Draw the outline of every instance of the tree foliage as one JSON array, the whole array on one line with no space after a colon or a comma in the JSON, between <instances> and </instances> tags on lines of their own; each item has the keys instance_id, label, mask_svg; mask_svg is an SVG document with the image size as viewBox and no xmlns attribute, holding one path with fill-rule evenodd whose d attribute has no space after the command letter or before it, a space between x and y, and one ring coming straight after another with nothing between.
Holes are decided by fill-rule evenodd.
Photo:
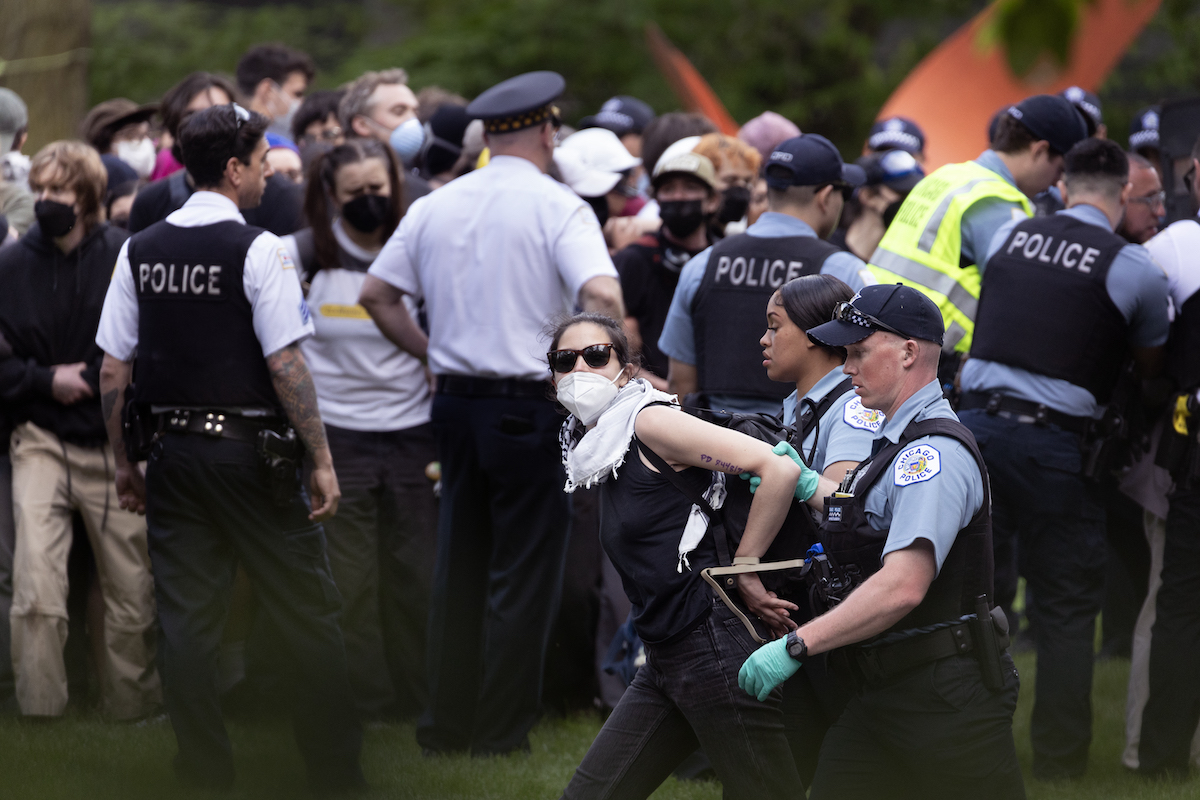
<instances>
[{"instance_id":1,"label":"tree foliage","mask_svg":"<svg viewBox=\"0 0 1200 800\"><path fill-rule=\"evenodd\" d=\"M856 152L879 107L914 65L943 39L987 5L985 0L518 0L338 0L256 5L245 0L229 5L182 0L106 0L94 5L91 102L119 95L142 101L153 100L191 69L232 72L241 53L255 42L282 41L311 53L319 66L317 86L333 87L367 70L403 65L417 88L433 83L470 97L504 78L532 69L555 69L566 76L569 90L561 105L569 122L595 110L607 98L620 92L641 97L661 112L679 105L655 67L645 43L644 25L653 20L692 61L739 122L770 108L834 140L848 156ZM1166 97L1194 93L1200 82L1200 13L1190 0L1164 0L1162 9L1100 92L1110 130L1123 142L1129 120L1138 108ZM1048 55L1058 59L1068 52L1081 8L1094 0L1002 0L994 32L1018 72Z\"/></svg>"}]
</instances>

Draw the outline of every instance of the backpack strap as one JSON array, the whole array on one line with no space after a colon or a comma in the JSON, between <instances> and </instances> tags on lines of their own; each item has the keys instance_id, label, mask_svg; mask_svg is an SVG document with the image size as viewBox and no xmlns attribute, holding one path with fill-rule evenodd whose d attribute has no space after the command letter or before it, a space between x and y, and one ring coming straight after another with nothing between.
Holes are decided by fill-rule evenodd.
<instances>
[{"instance_id":1,"label":"backpack strap","mask_svg":"<svg viewBox=\"0 0 1200 800\"><path fill-rule=\"evenodd\" d=\"M673 485L688 499L708 515L711 531L714 521L721 521L722 535L713 534L721 567L732 565L723 519L698 490L681 477L665 460L646 445L635 435L633 439L640 453Z\"/></svg>"}]
</instances>

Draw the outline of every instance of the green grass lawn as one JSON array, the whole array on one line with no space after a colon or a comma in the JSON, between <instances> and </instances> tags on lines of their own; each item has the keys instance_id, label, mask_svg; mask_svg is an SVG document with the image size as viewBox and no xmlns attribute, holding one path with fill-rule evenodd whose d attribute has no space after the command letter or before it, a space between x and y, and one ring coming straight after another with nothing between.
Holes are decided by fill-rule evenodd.
<instances>
[{"instance_id":1,"label":"green grass lawn","mask_svg":"<svg viewBox=\"0 0 1200 800\"><path fill-rule=\"evenodd\" d=\"M10 718L0 720L0 798L35 800L91 798L153 799L208 796L183 790L175 783L169 767L175 746L169 725L164 721L142 726L109 725L89 716L74 716L52 724L29 724ZM369 728L365 737L364 770L373 788L371 798L556 798L601 725L598 716L587 714L544 721L532 734L532 755L481 759L463 757L423 758L415 742L411 723ZM1098 664L1095 676L1095 732L1089 773L1083 781L1066 784L1027 783L1030 799L1043 800L1126 798L1164 800L1200 797L1200 778L1171 783L1150 783L1128 772L1118 761L1123 744L1124 701L1129 662L1120 660ZM236 798L290 798L305 796L303 773L289 727L281 721L230 724L238 771ZM1028 729L1034 679L1032 656L1018 657L1023 683L1015 725L1016 742L1027 776L1030 760ZM662 800L719 799L719 783L677 781L672 778L653 796Z\"/></svg>"}]
</instances>

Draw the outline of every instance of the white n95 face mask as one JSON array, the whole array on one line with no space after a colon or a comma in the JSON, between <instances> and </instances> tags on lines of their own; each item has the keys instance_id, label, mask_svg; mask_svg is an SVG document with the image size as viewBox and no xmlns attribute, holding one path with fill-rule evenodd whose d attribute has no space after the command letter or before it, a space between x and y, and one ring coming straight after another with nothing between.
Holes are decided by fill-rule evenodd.
<instances>
[{"instance_id":1,"label":"white n95 face mask","mask_svg":"<svg viewBox=\"0 0 1200 800\"><path fill-rule=\"evenodd\" d=\"M618 394L619 388L616 383L622 373L610 380L599 374L587 372L573 372L560 379L557 385L557 400L585 426L593 425Z\"/></svg>"},{"instance_id":2,"label":"white n95 face mask","mask_svg":"<svg viewBox=\"0 0 1200 800\"><path fill-rule=\"evenodd\" d=\"M138 141L121 140L116 142L115 148L117 157L133 168L140 179L148 178L154 170L157 154L153 141L149 137L144 137Z\"/></svg>"}]
</instances>

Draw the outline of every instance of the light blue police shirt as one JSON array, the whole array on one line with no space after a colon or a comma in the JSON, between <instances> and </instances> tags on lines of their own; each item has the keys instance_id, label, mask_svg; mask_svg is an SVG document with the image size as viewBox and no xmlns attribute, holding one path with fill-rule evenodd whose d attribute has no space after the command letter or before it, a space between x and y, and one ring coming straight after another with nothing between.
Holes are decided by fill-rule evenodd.
<instances>
[{"instance_id":1,"label":"light blue police shirt","mask_svg":"<svg viewBox=\"0 0 1200 800\"><path fill-rule=\"evenodd\" d=\"M935 434L915 440L900 453L867 491L865 510L869 524L877 530L889 530L882 555L909 547L919 538L933 543L938 573L959 532L966 527L984 503L982 475L970 451L956 439ZM875 437L896 443L910 422L934 418L958 419L943 396L940 384L935 379L919 390L903 404Z\"/></svg>"},{"instance_id":2,"label":"light blue police shirt","mask_svg":"<svg viewBox=\"0 0 1200 800\"><path fill-rule=\"evenodd\" d=\"M1129 244L1119 251L1106 277L1106 290L1129 324L1129 343L1135 347L1156 347L1165 343L1169 333L1167 276L1141 245ZM996 392L1045 405L1064 414L1083 417L1097 417L1102 410L1091 392L1070 382L995 362L971 358L963 366L961 384L962 390ZM1093 205L1079 204L1058 213L1112 231L1105 213ZM988 251L988 259L1001 248L1016 225L1016 220L1001 227L994 236Z\"/></svg>"},{"instance_id":3,"label":"light blue police shirt","mask_svg":"<svg viewBox=\"0 0 1200 800\"><path fill-rule=\"evenodd\" d=\"M807 459L810 451L815 452L809 467L822 473L828 465L842 461L861 462L869 456L875 434L883 425L884 417L881 412L863 407L855 391L851 388L836 399L823 415L814 430L810 431L803 441L803 456ZM805 395L805 399L817 405L846 378L840 365L821 378ZM797 393L793 392L783 403L783 423L790 425L796 424Z\"/></svg>"},{"instance_id":4,"label":"light blue police shirt","mask_svg":"<svg viewBox=\"0 0 1200 800\"><path fill-rule=\"evenodd\" d=\"M692 314L693 301L706 271L711 247L694 256L682 269L659 343L659 348L669 357L692 366L697 362ZM815 231L805 222L789 215L776 212L766 212L745 231L749 235L766 238L798 236L816 236ZM839 252L828 256L819 272L836 276L856 291L864 286L860 272L867 265L851 253ZM742 412L776 413L777 409L772 403L739 396L709 395L713 407ZM764 305L762 329L766 327Z\"/></svg>"}]
</instances>

